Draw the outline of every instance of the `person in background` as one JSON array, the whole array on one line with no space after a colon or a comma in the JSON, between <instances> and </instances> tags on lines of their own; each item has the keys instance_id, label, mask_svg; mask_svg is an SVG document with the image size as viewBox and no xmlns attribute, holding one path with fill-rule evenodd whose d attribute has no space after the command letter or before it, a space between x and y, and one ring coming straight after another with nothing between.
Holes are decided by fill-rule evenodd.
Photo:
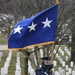
<instances>
[{"instance_id":1,"label":"person in background","mask_svg":"<svg viewBox=\"0 0 75 75\"><path fill-rule=\"evenodd\" d=\"M51 69L53 68L53 64L50 64L50 61L51 57L45 57L40 59L42 59L42 66L38 69L35 70L35 74L38 75L53 75L53 73Z\"/></svg>"}]
</instances>

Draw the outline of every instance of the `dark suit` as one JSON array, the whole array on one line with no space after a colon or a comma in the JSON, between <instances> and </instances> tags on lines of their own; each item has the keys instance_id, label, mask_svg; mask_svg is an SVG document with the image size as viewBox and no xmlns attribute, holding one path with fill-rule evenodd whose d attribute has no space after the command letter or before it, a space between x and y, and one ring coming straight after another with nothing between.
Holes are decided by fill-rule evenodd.
<instances>
[{"instance_id":1,"label":"dark suit","mask_svg":"<svg viewBox=\"0 0 75 75\"><path fill-rule=\"evenodd\" d=\"M38 69L35 71L36 75L51 75L53 74L49 71L51 70L48 70L44 67L42 65L42 67Z\"/></svg>"}]
</instances>

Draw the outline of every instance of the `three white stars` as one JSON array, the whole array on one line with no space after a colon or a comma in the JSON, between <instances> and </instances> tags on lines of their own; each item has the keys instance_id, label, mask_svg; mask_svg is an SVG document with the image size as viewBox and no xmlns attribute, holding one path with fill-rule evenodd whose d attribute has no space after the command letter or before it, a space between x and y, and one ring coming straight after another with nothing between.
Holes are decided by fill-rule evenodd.
<instances>
[{"instance_id":1,"label":"three white stars","mask_svg":"<svg viewBox=\"0 0 75 75\"><path fill-rule=\"evenodd\" d=\"M51 27L50 24L52 21L52 20L49 21L47 17L46 20L47 21L41 22L44 24L44 28L48 26L49 27Z\"/></svg>"},{"instance_id":2,"label":"three white stars","mask_svg":"<svg viewBox=\"0 0 75 75\"><path fill-rule=\"evenodd\" d=\"M18 26L18 27L14 29L14 34L17 33L21 34L20 30L24 27L22 27Z\"/></svg>"},{"instance_id":3,"label":"three white stars","mask_svg":"<svg viewBox=\"0 0 75 75\"><path fill-rule=\"evenodd\" d=\"M50 25L52 21L52 20L49 21L47 17L46 20L47 21L41 22L44 24L44 28L47 27L52 27ZM23 27L18 26L18 27L14 29L14 34L17 33L21 34L21 29L23 29ZM32 25L27 27L31 30L28 31L31 32L33 29L35 32L35 28L37 24L34 24L32 21Z\"/></svg>"}]
</instances>

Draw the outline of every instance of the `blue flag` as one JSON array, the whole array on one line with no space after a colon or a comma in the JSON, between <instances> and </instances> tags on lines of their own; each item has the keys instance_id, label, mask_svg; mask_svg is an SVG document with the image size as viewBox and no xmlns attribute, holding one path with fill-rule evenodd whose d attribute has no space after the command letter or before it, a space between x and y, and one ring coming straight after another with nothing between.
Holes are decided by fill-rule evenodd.
<instances>
[{"instance_id":1,"label":"blue flag","mask_svg":"<svg viewBox=\"0 0 75 75\"><path fill-rule=\"evenodd\" d=\"M16 48L17 49L28 48L32 46L38 46L48 44L54 43L55 39L56 28L57 14L58 4L55 5L45 10L30 18L29 18L22 20L15 25L13 30L8 39L8 47L9 49L13 49Z\"/></svg>"}]
</instances>

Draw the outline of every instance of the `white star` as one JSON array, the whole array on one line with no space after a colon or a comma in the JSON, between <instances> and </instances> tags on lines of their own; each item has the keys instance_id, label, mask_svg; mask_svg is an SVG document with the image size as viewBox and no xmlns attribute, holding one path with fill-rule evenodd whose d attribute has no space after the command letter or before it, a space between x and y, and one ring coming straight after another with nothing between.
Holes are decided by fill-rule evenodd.
<instances>
[{"instance_id":1,"label":"white star","mask_svg":"<svg viewBox=\"0 0 75 75\"><path fill-rule=\"evenodd\" d=\"M31 26L28 26L29 29L30 27L30 31L29 32L33 30L35 31L35 28L37 24L34 24L33 21Z\"/></svg>"},{"instance_id":2,"label":"white star","mask_svg":"<svg viewBox=\"0 0 75 75\"><path fill-rule=\"evenodd\" d=\"M49 21L47 17L46 20L47 21L42 22L44 25L44 29L46 26L51 27L50 24L52 21L52 20Z\"/></svg>"},{"instance_id":3,"label":"white star","mask_svg":"<svg viewBox=\"0 0 75 75\"><path fill-rule=\"evenodd\" d=\"M20 30L24 27L22 27L18 26L18 27L14 29L14 34L17 33L21 34Z\"/></svg>"}]
</instances>

